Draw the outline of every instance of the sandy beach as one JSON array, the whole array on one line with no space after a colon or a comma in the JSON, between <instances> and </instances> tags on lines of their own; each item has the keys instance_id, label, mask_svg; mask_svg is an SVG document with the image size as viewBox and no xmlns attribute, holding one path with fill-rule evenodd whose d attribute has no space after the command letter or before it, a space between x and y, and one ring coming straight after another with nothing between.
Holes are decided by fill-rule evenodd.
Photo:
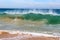
<instances>
[{"instance_id":1,"label":"sandy beach","mask_svg":"<svg viewBox=\"0 0 60 40\"><path fill-rule=\"evenodd\" d=\"M11 31L13 32L7 31L0 31L0 40L60 40L60 38L55 36L44 34L40 34L34 33L36 34L32 33L23 32L15 31Z\"/></svg>"}]
</instances>

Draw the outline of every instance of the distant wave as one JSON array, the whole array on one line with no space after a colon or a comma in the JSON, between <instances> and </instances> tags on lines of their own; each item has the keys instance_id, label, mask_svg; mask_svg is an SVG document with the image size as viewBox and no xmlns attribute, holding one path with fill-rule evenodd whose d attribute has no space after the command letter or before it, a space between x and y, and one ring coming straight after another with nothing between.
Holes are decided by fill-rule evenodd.
<instances>
[{"instance_id":1,"label":"distant wave","mask_svg":"<svg viewBox=\"0 0 60 40\"><path fill-rule=\"evenodd\" d=\"M11 14L25 14L32 13L45 15L48 14L52 15L56 15L60 16L60 9L0 9L0 13L4 13Z\"/></svg>"}]
</instances>

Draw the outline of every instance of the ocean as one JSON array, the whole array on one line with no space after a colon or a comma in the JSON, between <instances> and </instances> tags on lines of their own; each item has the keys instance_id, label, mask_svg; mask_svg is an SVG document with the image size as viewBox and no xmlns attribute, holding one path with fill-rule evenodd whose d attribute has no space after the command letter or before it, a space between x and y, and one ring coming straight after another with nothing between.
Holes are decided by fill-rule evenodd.
<instances>
[{"instance_id":1,"label":"ocean","mask_svg":"<svg viewBox=\"0 0 60 40\"><path fill-rule=\"evenodd\" d=\"M21 9L23 8L19 9L9 8L0 8L0 12L4 13L4 12L9 14L9 12L11 12L13 15L14 11L16 14L24 13L28 13L31 12L36 13L47 14L55 14L53 13L58 14L60 14L60 9L23 9L25 8ZM12 12L13 12L13 13L12 13Z\"/></svg>"},{"instance_id":2,"label":"ocean","mask_svg":"<svg viewBox=\"0 0 60 40\"><path fill-rule=\"evenodd\" d=\"M19 31L36 32L37 33L53 34L54 35L60 36L60 22L59 21L60 21L60 9L8 9L8 8L0 8L0 30L19 30ZM24 19L25 21L22 22L21 20L17 19L20 20L16 22L15 17L14 20L10 19L8 20L4 15L5 18L4 19L1 18L1 16L3 14L6 15L7 13L8 15L15 15L18 14L18 15L21 15L21 14L29 14L29 13L37 14L35 15L38 18L36 15L38 14L42 14L42 15L52 15L53 17L49 16L49 19L52 18L51 20L54 21L55 24L45 24L45 23L44 24L42 23L42 25L40 24L41 23L36 21L36 22L35 21L31 21L31 22L27 20L27 23L26 20ZM10 23L11 22L11 20L15 22ZM31 16L32 18L31 19L33 19L34 17L32 17L32 15ZM43 17L45 19L46 17ZM7 22L4 21L7 20ZM16 24L19 24L19 25L16 25ZM56 19L54 17L56 17ZM53 20L53 18L55 19ZM36 20L35 18L34 20ZM2 22L1 20L3 20ZM57 22L55 20L57 20ZM40 18L41 16L39 17ZM20 22L18 23L18 22ZM56 24L56 23L58 23ZM27 15L26 15L27 16ZM47 16L48 17L48 16ZM56 16L57 16L57 17ZM30 17L29 18L30 18ZM59 17L59 18L58 17ZM41 18L42 19L42 18ZM48 18L47 18L48 19ZM58 20L59 19L59 20ZM15 21L14 20L15 20ZM50 21L50 20L49 21ZM56 22L56 23L55 23ZM41 25L41 26L40 26Z\"/></svg>"}]
</instances>

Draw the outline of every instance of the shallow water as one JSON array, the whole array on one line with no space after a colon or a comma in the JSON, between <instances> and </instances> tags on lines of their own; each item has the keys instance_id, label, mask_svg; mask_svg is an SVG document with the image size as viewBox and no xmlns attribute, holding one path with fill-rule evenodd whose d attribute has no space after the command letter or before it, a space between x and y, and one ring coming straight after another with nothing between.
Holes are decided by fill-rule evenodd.
<instances>
[{"instance_id":1,"label":"shallow water","mask_svg":"<svg viewBox=\"0 0 60 40\"><path fill-rule=\"evenodd\" d=\"M47 24L40 26L31 26L27 25L29 26L25 26L21 25L23 26L13 24L7 23L0 21L0 30L17 30L30 32L35 32L39 33L42 32L43 33L54 34L54 35L57 34L59 35L60 33L60 25L59 24L57 25L45 25Z\"/></svg>"},{"instance_id":2,"label":"shallow water","mask_svg":"<svg viewBox=\"0 0 60 40\"><path fill-rule=\"evenodd\" d=\"M30 25L24 25L26 26L23 25L19 26L21 25L17 25L13 24L0 21L0 30L16 30L25 31L38 32L60 32L59 29L60 31L60 25L59 24L55 25L45 25L47 24L39 26L35 26L28 24Z\"/></svg>"}]
</instances>

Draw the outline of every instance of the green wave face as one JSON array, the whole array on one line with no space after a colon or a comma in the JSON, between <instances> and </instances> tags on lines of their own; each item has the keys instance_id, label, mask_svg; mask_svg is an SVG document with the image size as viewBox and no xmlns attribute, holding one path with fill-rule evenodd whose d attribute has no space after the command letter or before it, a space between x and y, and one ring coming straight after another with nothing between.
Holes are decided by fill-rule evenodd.
<instances>
[{"instance_id":1,"label":"green wave face","mask_svg":"<svg viewBox=\"0 0 60 40\"><path fill-rule=\"evenodd\" d=\"M5 13L4 14L0 14L0 19L2 17L6 18L7 17L13 19L17 17L19 19L25 20L38 21L48 21L44 23L48 24L60 24L60 16L56 16L50 15L46 14L48 15L37 14L31 13L23 14L17 15L19 14L14 15L10 15Z\"/></svg>"}]
</instances>

